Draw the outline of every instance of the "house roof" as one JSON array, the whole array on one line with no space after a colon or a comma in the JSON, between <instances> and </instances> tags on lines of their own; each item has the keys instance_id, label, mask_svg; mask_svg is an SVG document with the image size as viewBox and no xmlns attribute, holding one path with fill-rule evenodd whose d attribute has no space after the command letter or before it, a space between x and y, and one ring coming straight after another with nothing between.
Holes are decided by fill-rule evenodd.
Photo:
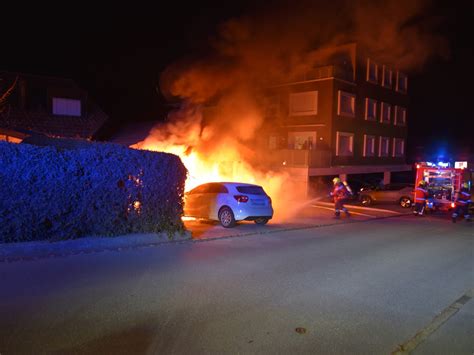
<instances>
[{"instance_id":1,"label":"house roof","mask_svg":"<svg viewBox=\"0 0 474 355\"><path fill-rule=\"evenodd\" d=\"M128 146L132 145L144 140L149 134L153 127L159 123L159 121L145 121L143 122L138 122L126 125L120 128L116 134L112 136L109 140L110 142L115 143L122 144Z\"/></svg>"},{"instance_id":2,"label":"house roof","mask_svg":"<svg viewBox=\"0 0 474 355\"><path fill-rule=\"evenodd\" d=\"M20 73L0 71L0 93L18 78L16 86L0 114L0 128L17 130L27 130L55 137L71 137L92 138L108 118L108 117L89 96L86 91L81 88L71 79ZM81 117L52 114L50 99L54 97L62 96L66 98L74 98L81 99L82 113Z\"/></svg>"}]
</instances>

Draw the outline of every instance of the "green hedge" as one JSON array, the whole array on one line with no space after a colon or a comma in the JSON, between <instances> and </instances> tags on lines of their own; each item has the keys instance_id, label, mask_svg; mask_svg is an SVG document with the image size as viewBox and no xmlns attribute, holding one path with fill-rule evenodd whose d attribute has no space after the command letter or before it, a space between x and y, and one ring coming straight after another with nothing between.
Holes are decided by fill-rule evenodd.
<instances>
[{"instance_id":1,"label":"green hedge","mask_svg":"<svg viewBox=\"0 0 474 355\"><path fill-rule=\"evenodd\" d=\"M185 230L181 220L183 208L184 185L187 171L178 156L170 154L130 149L120 145L105 143L93 143L66 150L55 147L40 147L27 144L14 144L0 141L0 242L10 242L40 240L58 240L91 236L110 236L141 232L166 232L170 237Z\"/></svg>"}]
</instances>

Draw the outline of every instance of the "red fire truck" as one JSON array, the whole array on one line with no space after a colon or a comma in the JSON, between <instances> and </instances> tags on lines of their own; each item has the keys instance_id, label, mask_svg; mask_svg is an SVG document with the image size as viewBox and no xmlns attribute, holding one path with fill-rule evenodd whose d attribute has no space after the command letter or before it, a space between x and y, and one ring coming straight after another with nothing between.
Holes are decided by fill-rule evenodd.
<instances>
[{"instance_id":1,"label":"red fire truck","mask_svg":"<svg viewBox=\"0 0 474 355\"><path fill-rule=\"evenodd\" d=\"M459 191L463 182L468 180L465 176L465 166L450 167L450 163L440 163L436 164L428 162L416 163L416 177L415 186L417 186L422 179L427 183L427 188L430 196L428 200L427 207L428 210L437 211L448 211L454 208L454 200L456 191Z\"/></svg>"}]
</instances>

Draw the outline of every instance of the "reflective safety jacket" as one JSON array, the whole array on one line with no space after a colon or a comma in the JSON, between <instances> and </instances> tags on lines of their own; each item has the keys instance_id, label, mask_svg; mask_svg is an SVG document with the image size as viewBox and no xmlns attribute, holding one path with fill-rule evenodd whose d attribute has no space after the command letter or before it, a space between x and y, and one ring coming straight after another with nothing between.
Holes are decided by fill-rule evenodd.
<instances>
[{"instance_id":1,"label":"reflective safety jacket","mask_svg":"<svg viewBox=\"0 0 474 355\"><path fill-rule=\"evenodd\" d=\"M415 188L415 203L420 203L425 202L429 195L427 190L419 186Z\"/></svg>"},{"instance_id":2,"label":"reflective safety jacket","mask_svg":"<svg viewBox=\"0 0 474 355\"><path fill-rule=\"evenodd\" d=\"M464 189L462 189L456 193L455 200L456 205L461 206L465 206L469 203L471 202L471 195L468 190L463 188Z\"/></svg>"},{"instance_id":3,"label":"reflective safety jacket","mask_svg":"<svg viewBox=\"0 0 474 355\"><path fill-rule=\"evenodd\" d=\"M335 202L339 200L346 199L350 194L348 190L345 185L341 182L335 184L333 190L331 194L333 197Z\"/></svg>"}]
</instances>

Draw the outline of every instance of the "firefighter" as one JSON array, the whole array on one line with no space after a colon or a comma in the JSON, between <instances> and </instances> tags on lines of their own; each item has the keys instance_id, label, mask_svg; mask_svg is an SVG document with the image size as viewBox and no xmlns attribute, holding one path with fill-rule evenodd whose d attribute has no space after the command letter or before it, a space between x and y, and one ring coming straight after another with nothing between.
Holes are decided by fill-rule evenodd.
<instances>
[{"instance_id":1,"label":"firefighter","mask_svg":"<svg viewBox=\"0 0 474 355\"><path fill-rule=\"evenodd\" d=\"M460 190L456 192L455 197L455 208L452 215L452 222L455 223L458 216L461 214L463 215L466 221L470 221L469 209L469 205L471 202L471 195L469 191L469 187L468 183L463 183L463 184Z\"/></svg>"},{"instance_id":2,"label":"firefighter","mask_svg":"<svg viewBox=\"0 0 474 355\"><path fill-rule=\"evenodd\" d=\"M340 178L336 177L332 180L333 184L333 191L329 194L333 197L335 205L335 218L339 218L341 210L345 213L347 217L350 217L350 213L344 205L345 201L350 196L350 190L345 186L349 186L347 184L342 182Z\"/></svg>"},{"instance_id":3,"label":"firefighter","mask_svg":"<svg viewBox=\"0 0 474 355\"><path fill-rule=\"evenodd\" d=\"M426 201L428 198L428 191L426 188L426 182L422 179L419 183L418 187L415 188L414 196L415 198L415 204L414 208L413 213L418 216L422 216L426 205Z\"/></svg>"}]
</instances>

